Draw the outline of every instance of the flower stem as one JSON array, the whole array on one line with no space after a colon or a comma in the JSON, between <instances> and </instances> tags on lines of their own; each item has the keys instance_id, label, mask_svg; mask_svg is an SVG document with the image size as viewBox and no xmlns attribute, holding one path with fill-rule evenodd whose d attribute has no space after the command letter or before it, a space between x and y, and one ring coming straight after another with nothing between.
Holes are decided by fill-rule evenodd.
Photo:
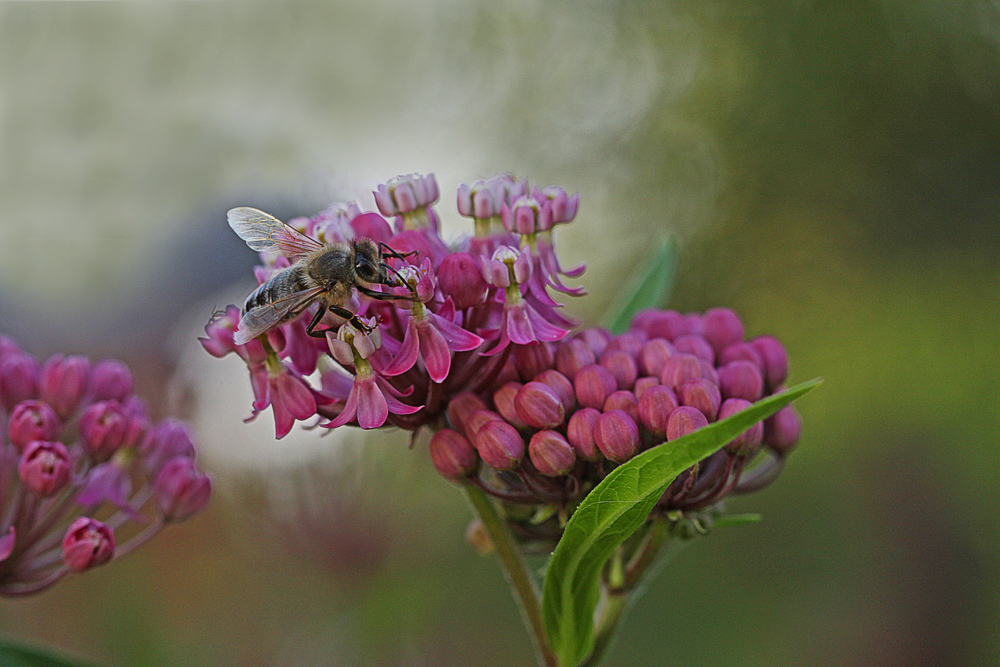
<instances>
[{"instance_id":1,"label":"flower stem","mask_svg":"<svg viewBox=\"0 0 1000 667\"><path fill-rule=\"evenodd\" d=\"M654 517L653 522L642 542L618 579L622 582L622 586L616 586L617 582L603 587L601 605L598 617L595 622L595 642L593 651L579 667L596 667L602 660L617 634L620 623L630 605L638 598L637 587L654 562L658 568L671 559L687 541L682 539L667 540L670 532L670 522L662 517Z\"/></svg>"},{"instance_id":2,"label":"flower stem","mask_svg":"<svg viewBox=\"0 0 1000 667\"><path fill-rule=\"evenodd\" d=\"M492 500L480 489L474 486L465 486L466 495L490 537L504 573L518 603L524 621L533 639L540 667L555 667L557 663L556 657L547 643L543 625L537 584L530 574L507 526Z\"/></svg>"}]
</instances>

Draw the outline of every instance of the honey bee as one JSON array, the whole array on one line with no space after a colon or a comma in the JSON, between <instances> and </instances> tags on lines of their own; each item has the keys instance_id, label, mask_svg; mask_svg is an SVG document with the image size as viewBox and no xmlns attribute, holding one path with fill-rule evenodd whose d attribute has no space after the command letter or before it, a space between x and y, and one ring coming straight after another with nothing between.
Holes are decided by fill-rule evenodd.
<instances>
[{"instance_id":1,"label":"honey bee","mask_svg":"<svg viewBox=\"0 0 1000 667\"><path fill-rule=\"evenodd\" d=\"M378 300L409 300L415 297L385 293L371 289L368 285L400 286L404 284L398 273L382 260L386 257L402 259L415 253L400 254L387 246L364 237L326 245L298 231L265 212L247 207L230 209L227 215L229 226L255 251L279 252L294 263L257 287L245 300L242 316L234 336L234 343L241 345L302 313L316 301L320 306L305 331L312 337L323 337L329 329L315 330L328 311L349 321L359 330L368 333L372 329L342 305L351 297L352 289Z\"/></svg>"}]
</instances>

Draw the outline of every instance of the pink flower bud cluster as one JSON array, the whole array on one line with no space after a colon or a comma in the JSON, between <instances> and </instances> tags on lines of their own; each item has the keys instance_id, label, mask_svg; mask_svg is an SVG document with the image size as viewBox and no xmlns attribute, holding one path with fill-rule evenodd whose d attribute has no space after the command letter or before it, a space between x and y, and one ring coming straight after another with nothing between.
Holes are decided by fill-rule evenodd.
<instances>
[{"instance_id":1,"label":"pink flower bud cluster","mask_svg":"<svg viewBox=\"0 0 1000 667\"><path fill-rule=\"evenodd\" d=\"M189 518L206 504L211 493L211 480L194 464L195 450L186 425L170 419L153 425L144 402L135 394L133 377L125 365L112 359L93 363L81 356L55 355L41 363L8 338L0 335L0 595L21 595L41 591L71 572L80 572L103 564L141 545L169 522Z\"/></svg>"},{"instance_id":2,"label":"pink flower bud cluster","mask_svg":"<svg viewBox=\"0 0 1000 667\"><path fill-rule=\"evenodd\" d=\"M517 349L512 365L490 389L464 392L452 400L447 411L447 427L434 434L429 449L436 469L446 478L476 485L510 504L571 506L593 488L613 467L660 443L676 439L749 407L753 402L782 389L788 373L787 355L781 343L769 335L745 340L743 326L733 311L716 307L703 314L683 315L675 311L647 310L635 316L630 330L616 337L601 328L586 329L559 342ZM729 494L755 490L775 479L784 458L798 441L802 421L791 406L755 426L683 474L667 489L656 511L697 510L716 504ZM757 465L748 469L747 462L763 450L766 454ZM526 524L521 532L535 530Z\"/></svg>"},{"instance_id":3,"label":"pink flower bud cluster","mask_svg":"<svg viewBox=\"0 0 1000 667\"><path fill-rule=\"evenodd\" d=\"M233 340L242 312L232 305L208 323L202 345L217 358L234 352L247 364L255 397L250 418L271 407L279 439L299 420L332 428L351 424L367 429L391 425L411 431L440 424L452 399L463 392L483 393L517 374L516 364L526 364L543 346L564 339L573 325L550 294L550 289L578 295L582 289L563 285L562 276L579 276L584 267L563 271L555 257L553 227L574 220L579 199L556 187L534 188L504 175L458 188L458 211L475 219L475 234L449 244L438 234L438 184L433 175L410 174L380 185L374 194L379 212L363 212L355 205L334 207L312 219L294 219L293 226L304 233L322 228L326 244L362 236L387 246L382 258L396 278L396 286L373 286L390 298L382 299L355 292L345 305L373 330L367 333L329 313L317 329L328 329L327 338L307 336L306 326L318 305L314 304L299 316L240 346ZM263 253L257 277L260 284L290 264L288 258Z\"/></svg>"}]
</instances>

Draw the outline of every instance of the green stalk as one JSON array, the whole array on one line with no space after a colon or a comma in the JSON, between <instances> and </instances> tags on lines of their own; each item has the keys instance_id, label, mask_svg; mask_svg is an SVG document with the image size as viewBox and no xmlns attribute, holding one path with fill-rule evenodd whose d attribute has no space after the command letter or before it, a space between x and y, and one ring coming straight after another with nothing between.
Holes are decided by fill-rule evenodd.
<instances>
[{"instance_id":1,"label":"green stalk","mask_svg":"<svg viewBox=\"0 0 1000 667\"><path fill-rule=\"evenodd\" d=\"M611 584L603 587L601 604L595 624L595 642L593 651L579 667L597 667L612 644L616 636L621 622L627 609L639 596L638 585L654 564L654 570L662 566L673 557L688 540L678 539L667 541L670 531L670 522L662 517L655 517L646 536L623 571L613 567Z\"/></svg>"},{"instance_id":2,"label":"green stalk","mask_svg":"<svg viewBox=\"0 0 1000 667\"><path fill-rule=\"evenodd\" d=\"M506 578L519 605L523 620L533 640L540 667L557 667L557 660L547 642L542 621L540 602L540 595L537 584L529 572L509 530L505 521L500 515L494 502L479 488L467 484L464 491L490 537Z\"/></svg>"}]
</instances>

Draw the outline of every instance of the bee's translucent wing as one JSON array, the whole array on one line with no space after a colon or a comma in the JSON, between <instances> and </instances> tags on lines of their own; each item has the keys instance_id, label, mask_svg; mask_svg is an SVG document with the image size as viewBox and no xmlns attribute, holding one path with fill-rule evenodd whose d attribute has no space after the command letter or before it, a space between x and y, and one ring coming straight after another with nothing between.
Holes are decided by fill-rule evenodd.
<instances>
[{"instance_id":1,"label":"bee's translucent wing","mask_svg":"<svg viewBox=\"0 0 1000 667\"><path fill-rule=\"evenodd\" d=\"M250 248L256 251L279 252L293 261L312 252L324 248L323 244L301 233L274 217L260 210L248 207L239 207L230 210L227 215L229 225Z\"/></svg>"},{"instance_id":2,"label":"bee's translucent wing","mask_svg":"<svg viewBox=\"0 0 1000 667\"><path fill-rule=\"evenodd\" d=\"M234 342L238 345L243 345L289 318L299 314L309 306L325 289L324 287L316 287L297 292L265 305L254 307L243 315L234 334Z\"/></svg>"}]
</instances>

